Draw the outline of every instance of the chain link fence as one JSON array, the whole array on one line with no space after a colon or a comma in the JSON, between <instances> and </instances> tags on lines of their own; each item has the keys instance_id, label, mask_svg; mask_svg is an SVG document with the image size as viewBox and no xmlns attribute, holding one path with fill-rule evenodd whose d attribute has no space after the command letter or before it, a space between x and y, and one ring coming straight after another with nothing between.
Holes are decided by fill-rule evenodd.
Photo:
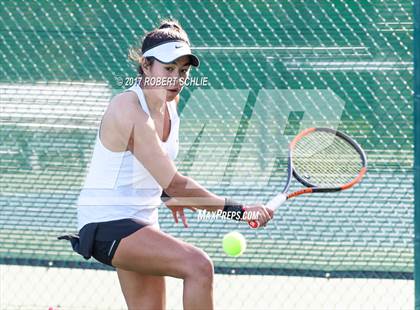
<instances>
[{"instance_id":1,"label":"chain link fence","mask_svg":"<svg viewBox=\"0 0 420 310\"><path fill-rule=\"evenodd\" d=\"M339 129L354 137L367 152L369 170L361 186L336 195L314 195L289 202L265 230L252 231L245 224L222 221L200 221L195 214L188 213L190 229L174 224L169 210L162 206L159 211L162 230L204 249L214 261L216 271L215 294L217 308L304 309L335 308L404 309L413 307L413 238L414 228L412 82L412 3L408 1L346 1L342 0L306 1L245 0L241 1L139 1L135 2L42 0L37 2L1 1L0 150L0 264L0 307L6 309L47 309L51 307L67 309L114 309L125 308L115 273L92 260L86 261L72 252L67 243L56 241L57 234L76 230L76 201L89 164L100 119L111 97L132 85L136 78L135 67L127 61L127 51L145 32L154 28L162 18L172 17L179 20L189 36L194 53L200 57L201 65L191 75L208 80L208 84L187 87L182 93L179 110L181 116L179 169L213 191L246 202L265 202L282 187L284 166L280 163L290 139L304 127L321 126ZM221 248L222 235L233 230L241 231L248 240L247 252L238 258L226 257ZM168 308L181 308L182 283L168 278Z\"/></svg>"}]
</instances>

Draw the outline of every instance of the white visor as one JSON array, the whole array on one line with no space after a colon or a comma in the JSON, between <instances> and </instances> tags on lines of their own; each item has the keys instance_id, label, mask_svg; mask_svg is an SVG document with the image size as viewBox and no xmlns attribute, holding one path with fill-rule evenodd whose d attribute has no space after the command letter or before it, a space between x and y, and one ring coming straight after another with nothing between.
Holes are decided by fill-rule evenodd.
<instances>
[{"instance_id":1,"label":"white visor","mask_svg":"<svg viewBox=\"0 0 420 310\"><path fill-rule=\"evenodd\" d=\"M159 61L166 64L174 62L177 59L183 56L190 56L190 65L197 67L199 66L199 59L194 55L191 52L190 46L186 42L182 41L170 41L172 42L167 42L156 46L150 49L143 53L143 57L154 57Z\"/></svg>"}]
</instances>

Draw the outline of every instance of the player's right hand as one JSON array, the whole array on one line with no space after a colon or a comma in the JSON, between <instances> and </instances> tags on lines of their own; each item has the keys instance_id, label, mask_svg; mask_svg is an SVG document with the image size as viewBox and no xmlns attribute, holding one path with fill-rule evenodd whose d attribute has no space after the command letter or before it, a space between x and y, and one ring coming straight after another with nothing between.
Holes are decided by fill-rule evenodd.
<instances>
[{"instance_id":1,"label":"player's right hand","mask_svg":"<svg viewBox=\"0 0 420 310\"><path fill-rule=\"evenodd\" d=\"M244 219L248 221L248 222L254 220L258 223L258 227L265 226L269 220L270 221L273 217L275 213L270 209L261 204L254 204L252 205L245 205L244 208L245 212L244 215Z\"/></svg>"}]
</instances>

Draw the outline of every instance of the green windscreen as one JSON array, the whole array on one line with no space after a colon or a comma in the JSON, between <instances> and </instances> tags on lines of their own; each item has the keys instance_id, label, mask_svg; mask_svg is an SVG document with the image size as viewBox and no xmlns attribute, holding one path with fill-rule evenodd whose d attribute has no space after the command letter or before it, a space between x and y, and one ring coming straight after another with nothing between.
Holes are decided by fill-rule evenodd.
<instances>
[{"instance_id":1,"label":"green windscreen","mask_svg":"<svg viewBox=\"0 0 420 310\"><path fill-rule=\"evenodd\" d=\"M413 227L412 40L412 1L289 1L263 0L225 1L160 1L110 2L106 1L74 2L61 1L3 1L0 15L1 59L0 92L0 263L100 267L94 260L86 261L71 250L69 243L55 239L59 234L77 231L76 201L89 166L100 119L111 97L129 87L136 75L136 69L127 59L127 52L145 33L158 25L161 18L172 17L178 19L189 36L193 51L201 60L200 68L191 71L194 78L207 78L208 84L188 87L182 92L179 109L181 118L180 150L176 163L180 172L193 178L214 192L247 203L265 203L283 187L288 142L303 128L318 126L336 128L350 135L365 149L368 160L368 171L361 184L353 189L335 194L315 194L289 201L277 211L274 219L265 229L251 230L247 224L220 220L200 220L197 215L187 211L190 229L174 223L170 211L162 205L159 212L161 230L203 248L210 255L218 272L256 273L322 275L411 278L413 270ZM225 233L236 229L244 234L248 242L246 253L238 258L229 258L222 252L221 239Z\"/></svg>"}]
</instances>

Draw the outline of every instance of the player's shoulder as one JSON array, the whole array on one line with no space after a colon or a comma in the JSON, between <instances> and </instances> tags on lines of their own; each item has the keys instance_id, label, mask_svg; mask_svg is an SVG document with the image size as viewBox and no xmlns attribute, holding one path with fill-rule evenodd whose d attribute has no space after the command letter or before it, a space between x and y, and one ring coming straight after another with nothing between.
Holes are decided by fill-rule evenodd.
<instances>
[{"instance_id":1,"label":"player's shoulder","mask_svg":"<svg viewBox=\"0 0 420 310\"><path fill-rule=\"evenodd\" d=\"M121 107L126 106L131 106L137 102L138 101L138 97L137 96L134 92L130 91L126 91L115 95L111 100L109 105Z\"/></svg>"},{"instance_id":2,"label":"player's shoulder","mask_svg":"<svg viewBox=\"0 0 420 310\"><path fill-rule=\"evenodd\" d=\"M122 118L126 121L133 120L139 121L139 119L146 121L147 117L146 113L142 110L139 103L137 93L130 91L125 91L114 96L111 100L109 106L110 112L115 115L116 118Z\"/></svg>"}]
</instances>

